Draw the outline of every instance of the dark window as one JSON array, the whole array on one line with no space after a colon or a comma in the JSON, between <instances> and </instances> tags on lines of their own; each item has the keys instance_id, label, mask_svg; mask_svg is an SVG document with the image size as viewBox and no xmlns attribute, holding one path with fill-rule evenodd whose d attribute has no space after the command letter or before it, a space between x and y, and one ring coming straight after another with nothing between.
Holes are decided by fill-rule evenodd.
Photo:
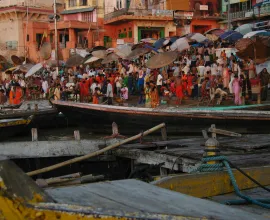
<instances>
[{"instance_id":1,"label":"dark window","mask_svg":"<svg viewBox=\"0 0 270 220\"><path fill-rule=\"evenodd\" d=\"M87 6L88 5L87 2L88 4L87 0L80 0L80 6Z\"/></svg>"},{"instance_id":2,"label":"dark window","mask_svg":"<svg viewBox=\"0 0 270 220\"><path fill-rule=\"evenodd\" d=\"M131 38L132 38L132 31L129 31L128 33L128 37Z\"/></svg>"},{"instance_id":3,"label":"dark window","mask_svg":"<svg viewBox=\"0 0 270 220\"><path fill-rule=\"evenodd\" d=\"M27 36L27 42L31 41L30 40L30 36L28 34Z\"/></svg>"},{"instance_id":4,"label":"dark window","mask_svg":"<svg viewBox=\"0 0 270 220\"><path fill-rule=\"evenodd\" d=\"M43 34L36 34L36 40L38 48L40 48L42 42Z\"/></svg>"},{"instance_id":5,"label":"dark window","mask_svg":"<svg viewBox=\"0 0 270 220\"><path fill-rule=\"evenodd\" d=\"M72 7L77 6L77 0L69 0L69 7Z\"/></svg>"}]
</instances>

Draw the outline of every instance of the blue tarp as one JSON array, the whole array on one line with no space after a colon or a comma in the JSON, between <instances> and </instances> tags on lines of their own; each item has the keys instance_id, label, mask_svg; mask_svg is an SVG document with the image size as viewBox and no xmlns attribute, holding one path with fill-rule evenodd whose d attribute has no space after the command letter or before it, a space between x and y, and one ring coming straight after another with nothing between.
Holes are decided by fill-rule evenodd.
<instances>
[{"instance_id":1,"label":"blue tarp","mask_svg":"<svg viewBox=\"0 0 270 220\"><path fill-rule=\"evenodd\" d=\"M232 42L236 42L238 40L243 38L243 35L241 33L234 31L228 31L224 33L225 34L220 35L220 37L223 41L224 40Z\"/></svg>"},{"instance_id":2,"label":"blue tarp","mask_svg":"<svg viewBox=\"0 0 270 220\"><path fill-rule=\"evenodd\" d=\"M160 38L160 39L156 41L153 45L155 48L159 49L164 46L163 44L166 39L164 38Z\"/></svg>"}]
</instances>

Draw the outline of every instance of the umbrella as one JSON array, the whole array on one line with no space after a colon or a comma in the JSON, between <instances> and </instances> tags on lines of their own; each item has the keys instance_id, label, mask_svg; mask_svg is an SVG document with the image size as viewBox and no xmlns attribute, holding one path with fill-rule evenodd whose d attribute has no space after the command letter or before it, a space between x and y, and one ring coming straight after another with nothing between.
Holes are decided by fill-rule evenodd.
<instances>
[{"instance_id":1,"label":"umbrella","mask_svg":"<svg viewBox=\"0 0 270 220\"><path fill-rule=\"evenodd\" d=\"M219 37L221 35L225 32L224 30L217 28L213 28L215 29L211 29L205 32L204 35L211 34L211 35L215 35Z\"/></svg>"},{"instance_id":2,"label":"umbrella","mask_svg":"<svg viewBox=\"0 0 270 220\"><path fill-rule=\"evenodd\" d=\"M151 69L160 68L166 66L170 64L176 60L178 56L177 52L173 51L169 51L169 52L160 53L155 55L156 56L151 57L146 64L147 67Z\"/></svg>"},{"instance_id":3,"label":"umbrella","mask_svg":"<svg viewBox=\"0 0 270 220\"><path fill-rule=\"evenodd\" d=\"M16 65L21 65L23 62L20 58L15 55L12 55L11 58L12 62Z\"/></svg>"},{"instance_id":4,"label":"umbrella","mask_svg":"<svg viewBox=\"0 0 270 220\"><path fill-rule=\"evenodd\" d=\"M116 54L120 57L124 59L132 52L131 47L132 46L126 45L121 45L117 47L115 51Z\"/></svg>"},{"instance_id":5,"label":"umbrella","mask_svg":"<svg viewBox=\"0 0 270 220\"><path fill-rule=\"evenodd\" d=\"M7 61L5 57L1 55L0 56L0 61L2 61L2 63L7 63Z\"/></svg>"},{"instance_id":6,"label":"umbrella","mask_svg":"<svg viewBox=\"0 0 270 220\"><path fill-rule=\"evenodd\" d=\"M208 39L203 35L199 33L195 33L189 38L192 40L194 40L198 42L199 43L203 42L204 41Z\"/></svg>"},{"instance_id":7,"label":"umbrella","mask_svg":"<svg viewBox=\"0 0 270 220\"><path fill-rule=\"evenodd\" d=\"M269 73L270 71L270 61L267 61L261 64L257 65L256 66L256 72L259 73L265 68L266 68Z\"/></svg>"},{"instance_id":8,"label":"umbrella","mask_svg":"<svg viewBox=\"0 0 270 220\"><path fill-rule=\"evenodd\" d=\"M82 63L84 59L83 57L77 54L75 55L74 55L67 60L66 62L66 66L69 67L77 66L81 64L82 64Z\"/></svg>"},{"instance_id":9,"label":"umbrella","mask_svg":"<svg viewBox=\"0 0 270 220\"><path fill-rule=\"evenodd\" d=\"M248 33L243 36L243 38L250 38L259 34L260 33L267 32L265 30L262 30L258 31L253 31Z\"/></svg>"},{"instance_id":10,"label":"umbrella","mask_svg":"<svg viewBox=\"0 0 270 220\"><path fill-rule=\"evenodd\" d=\"M93 57L95 57L101 59L105 58L107 54L106 50L97 50L92 52Z\"/></svg>"},{"instance_id":11,"label":"umbrella","mask_svg":"<svg viewBox=\"0 0 270 220\"><path fill-rule=\"evenodd\" d=\"M246 33L252 32L253 24L246 24L242 25L235 29L235 31L241 33L243 35L248 34Z\"/></svg>"},{"instance_id":12,"label":"umbrella","mask_svg":"<svg viewBox=\"0 0 270 220\"><path fill-rule=\"evenodd\" d=\"M28 58L23 57L19 57L24 63L26 60L26 63L31 63L30 59Z\"/></svg>"},{"instance_id":13,"label":"umbrella","mask_svg":"<svg viewBox=\"0 0 270 220\"><path fill-rule=\"evenodd\" d=\"M64 66L65 64L65 62L61 60L60 59L57 63L57 60L48 60L46 63L47 66L52 67L57 67L59 65L60 66Z\"/></svg>"},{"instance_id":14,"label":"umbrella","mask_svg":"<svg viewBox=\"0 0 270 220\"><path fill-rule=\"evenodd\" d=\"M94 52L93 51L103 50L107 50L107 48L103 46L97 46L91 49L93 50L90 51Z\"/></svg>"},{"instance_id":15,"label":"umbrella","mask_svg":"<svg viewBox=\"0 0 270 220\"><path fill-rule=\"evenodd\" d=\"M155 48L159 49L165 45L163 44L166 40L166 38L160 38L160 39L156 41L153 45Z\"/></svg>"},{"instance_id":16,"label":"umbrella","mask_svg":"<svg viewBox=\"0 0 270 220\"><path fill-rule=\"evenodd\" d=\"M140 42L149 43L153 44L154 43L158 40L151 38L144 38L146 39L141 39Z\"/></svg>"},{"instance_id":17,"label":"umbrella","mask_svg":"<svg viewBox=\"0 0 270 220\"><path fill-rule=\"evenodd\" d=\"M173 51L178 50L180 52L182 51L190 48L190 46L186 38L180 38L174 42L170 47L171 50Z\"/></svg>"},{"instance_id":18,"label":"umbrella","mask_svg":"<svg viewBox=\"0 0 270 220\"><path fill-rule=\"evenodd\" d=\"M244 37L243 36L241 33L234 31L228 31L224 33L225 34L220 35L220 37L223 41L224 40L231 42L235 42Z\"/></svg>"},{"instance_id":19,"label":"umbrella","mask_svg":"<svg viewBox=\"0 0 270 220\"><path fill-rule=\"evenodd\" d=\"M145 48L137 48L131 52L126 58L126 59L130 60L135 59L141 56L142 55L147 54L145 53L149 53L150 50Z\"/></svg>"},{"instance_id":20,"label":"umbrella","mask_svg":"<svg viewBox=\"0 0 270 220\"><path fill-rule=\"evenodd\" d=\"M116 61L120 58L119 57L117 54L113 53L109 54L107 57L106 56L102 62L102 64L106 64L110 63L114 61Z\"/></svg>"},{"instance_id":21,"label":"umbrella","mask_svg":"<svg viewBox=\"0 0 270 220\"><path fill-rule=\"evenodd\" d=\"M91 57L87 59L84 63L85 64L91 63L96 61L100 59L100 58L92 56Z\"/></svg>"},{"instance_id":22,"label":"umbrella","mask_svg":"<svg viewBox=\"0 0 270 220\"><path fill-rule=\"evenodd\" d=\"M46 60L50 58L51 57L52 47L51 49L51 44L47 42L46 42L41 46L40 51L40 55L42 59Z\"/></svg>"},{"instance_id":23,"label":"umbrella","mask_svg":"<svg viewBox=\"0 0 270 220\"><path fill-rule=\"evenodd\" d=\"M35 65L26 73L25 78L29 77L33 75L39 71L43 68L43 65L40 63L39 63Z\"/></svg>"},{"instance_id":24,"label":"umbrella","mask_svg":"<svg viewBox=\"0 0 270 220\"><path fill-rule=\"evenodd\" d=\"M256 34L256 36L265 36L269 37L270 36L270 32L269 31L267 32L261 32Z\"/></svg>"},{"instance_id":25,"label":"umbrella","mask_svg":"<svg viewBox=\"0 0 270 220\"><path fill-rule=\"evenodd\" d=\"M22 72L28 73L27 72L35 65L31 64L27 63L27 64L20 65L16 70L16 71L20 70Z\"/></svg>"},{"instance_id":26,"label":"umbrella","mask_svg":"<svg viewBox=\"0 0 270 220\"><path fill-rule=\"evenodd\" d=\"M214 41L213 42L218 40L220 38L216 35L212 34L206 34L206 36L210 41Z\"/></svg>"},{"instance_id":27,"label":"umbrella","mask_svg":"<svg viewBox=\"0 0 270 220\"><path fill-rule=\"evenodd\" d=\"M8 69L5 71L5 74L12 74L14 70L16 70L17 67L12 67Z\"/></svg>"}]
</instances>

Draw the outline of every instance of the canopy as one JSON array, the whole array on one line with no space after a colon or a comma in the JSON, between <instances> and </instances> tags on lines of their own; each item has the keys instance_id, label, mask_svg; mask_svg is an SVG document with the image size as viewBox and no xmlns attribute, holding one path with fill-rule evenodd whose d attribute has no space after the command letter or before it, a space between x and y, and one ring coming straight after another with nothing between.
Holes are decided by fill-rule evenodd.
<instances>
[{"instance_id":1,"label":"canopy","mask_svg":"<svg viewBox=\"0 0 270 220\"><path fill-rule=\"evenodd\" d=\"M120 58L119 57L117 54L113 53L109 54L107 57L106 56L102 62L102 64L106 64L110 63L114 61L116 61Z\"/></svg>"},{"instance_id":2,"label":"canopy","mask_svg":"<svg viewBox=\"0 0 270 220\"><path fill-rule=\"evenodd\" d=\"M265 67L267 70L269 74L270 72L270 61L267 61L261 64L257 65L256 64L256 69L257 73L260 73Z\"/></svg>"},{"instance_id":3,"label":"canopy","mask_svg":"<svg viewBox=\"0 0 270 220\"><path fill-rule=\"evenodd\" d=\"M265 30L262 30L258 31L253 31L248 33L243 36L243 38L250 38L259 34L260 33L267 32Z\"/></svg>"},{"instance_id":4,"label":"canopy","mask_svg":"<svg viewBox=\"0 0 270 220\"><path fill-rule=\"evenodd\" d=\"M16 65L21 65L23 62L18 56L14 55L12 55L11 58L12 62Z\"/></svg>"},{"instance_id":5,"label":"canopy","mask_svg":"<svg viewBox=\"0 0 270 220\"><path fill-rule=\"evenodd\" d=\"M160 38L160 39L156 41L153 45L155 48L159 49L164 46L164 42L166 41L166 38Z\"/></svg>"},{"instance_id":6,"label":"canopy","mask_svg":"<svg viewBox=\"0 0 270 220\"><path fill-rule=\"evenodd\" d=\"M131 52L126 58L126 59L130 60L138 58L138 57L147 53L149 53L150 50L146 48L137 48Z\"/></svg>"},{"instance_id":7,"label":"canopy","mask_svg":"<svg viewBox=\"0 0 270 220\"><path fill-rule=\"evenodd\" d=\"M144 38L146 39L141 39L140 42L149 43L153 44L158 40L151 38Z\"/></svg>"},{"instance_id":8,"label":"canopy","mask_svg":"<svg viewBox=\"0 0 270 220\"><path fill-rule=\"evenodd\" d=\"M203 35L199 33L195 33L189 38L192 40L194 40L198 42L199 43L203 42L204 41L208 39Z\"/></svg>"},{"instance_id":9,"label":"canopy","mask_svg":"<svg viewBox=\"0 0 270 220\"><path fill-rule=\"evenodd\" d=\"M22 72L26 73L35 65L28 63L26 64L24 64L20 66L16 69L16 71L19 70Z\"/></svg>"},{"instance_id":10,"label":"canopy","mask_svg":"<svg viewBox=\"0 0 270 220\"><path fill-rule=\"evenodd\" d=\"M190 46L186 38L180 38L176 40L170 47L171 50L173 51L178 50L180 52L182 51L190 48Z\"/></svg>"},{"instance_id":11,"label":"canopy","mask_svg":"<svg viewBox=\"0 0 270 220\"><path fill-rule=\"evenodd\" d=\"M12 67L10 68L6 70L5 69L5 74L12 74L14 70L16 70L17 67Z\"/></svg>"},{"instance_id":12,"label":"canopy","mask_svg":"<svg viewBox=\"0 0 270 220\"><path fill-rule=\"evenodd\" d=\"M44 60L48 60L51 56L52 51L51 44L47 42L46 42L41 46L40 51L40 55Z\"/></svg>"},{"instance_id":13,"label":"canopy","mask_svg":"<svg viewBox=\"0 0 270 220\"><path fill-rule=\"evenodd\" d=\"M106 50L97 50L92 52L93 57L97 57L97 58L101 59L105 58L107 54Z\"/></svg>"},{"instance_id":14,"label":"canopy","mask_svg":"<svg viewBox=\"0 0 270 220\"><path fill-rule=\"evenodd\" d=\"M146 68L147 67L151 69L154 69L163 67L168 65L172 63L177 59L178 55L178 53L174 51L168 51L170 52L166 52L157 54L150 58L146 64Z\"/></svg>"},{"instance_id":15,"label":"canopy","mask_svg":"<svg viewBox=\"0 0 270 220\"><path fill-rule=\"evenodd\" d=\"M26 73L25 78L26 76L26 78L31 76L38 72L39 71L43 68L43 65L40 63L39 63L35 65Z\"/></svg>"},{"instance_id":16,"label":"canopy","mask_svg":"<svg viewBox=\"0 0 270 220\"><path fill-rule=\"evenodd\" d=\"M235 31L241 33L243 35L248 34L246 33L252 32L252 30L253 24L245 24L243 25L242 25L235 29Z\"/></svg>"},{"instance_id":17,"label":"canopy","mask_svg":"<svg viewBox=\"0 0 270 220\"><path fill-rule=\"evenodd\" d=\"M93 57L88 58L84 63L85 64L91 63L96 61L100 59L100 58L92 56Z\"/></svg>"},{"instance_id":18,"label":"canopy","mask_svg":"<svg viewBox=\"0 0 270 220\"><path fill-rule=\"evenodd\" d=\"M211 34L211 35L215 35L219 37L221 35L225 32L224 30L217 28L213 28L215 29L211 29L205 32L204 35Z\"/></svg>"},{"instance_id":19,"label":"canopy","mask_svg":"<svg viewBox=\"0 0 270 220\"><path fill-rule=\"evenodd\" d=\"M124 59L132 52L131 47L130 45L121 45L116 48L115 53L120 57Z\"/></svg>"},{"instance_id":20,"label":"canopy","mask_svg":"<svg viewBox=\"0 0 270 220\"><path fill-rule=\"evenodd\" d=\"M240 39L244 37L243 36L241 33L234 31L228 31L224 33L225 34L220 35L220 37L223 41L224 40L231 42L235 42Z\"/></svg>"},{"instance_id":21,"label":"canopy","mask_svg":"<svg viewBox=\"0 0 270 220\"><path fill-rule=\"evenodd\" d=\"M77 54L75 55L74 55L67 60L66 62L66 66L69 67L77 66L81 64L82 64L82 63L84 59L83 57Z\"/></svg>"}]
</instances>

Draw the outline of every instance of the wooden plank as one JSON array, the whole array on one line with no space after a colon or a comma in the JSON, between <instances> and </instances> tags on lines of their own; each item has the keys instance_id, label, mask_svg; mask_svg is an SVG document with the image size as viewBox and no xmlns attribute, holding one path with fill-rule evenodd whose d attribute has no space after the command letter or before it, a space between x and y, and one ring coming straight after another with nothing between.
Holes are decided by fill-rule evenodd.
<instances>
[{"instance_id":1,"label":"wooden plank","mask_svg":"<svg viewBox=\"0 0 270 220\"><path fill-rule=\"evenodd\" d=\"M198 162L199 161L185 158L179 158L179 157L162 154L160 154L150 151L141 150L135 149L131 150L125 149L118 149L113 152L113 154L117 156L131 159L136 160L137 163L150 164L156 165L161 164L163 164L162 167L165 168L183 172L189 172L194 169L198 166Z\"/></svg>"},{"instance_id":2,"label":"wooden plank","mask_svg":"<svg viewBox=\"0 0 270 220\"><path fill-rule=\"evenodd\" d=\"M166 177L151 183L157 186L175 191L189 195L201 198L209 197L227 193L233 192L234 190L228 175L226 171L219 172L201 173L190 174L186 174ZM243 170L263 185L270 185L270 166L261 167L245 168ZM233 170L237 183L240 189L247 189L257 187L257 185L252 182L239 172L235 170Z\"/></svg>"},{"instance_id":3,"label":"wooden plank","mask_svg":"<svg viewBox=\"0 0 270 220\"><path fill-rule=\"evenodd\" d=\"M89 184L78 187L65 187L57 189L49 189L45 191L57 201L74 204L75 205L81 205L85 206L92 203L92 207L99 209L120 210L124 212L128 210L135 212L138 210L142 212L151 213L163 213L169 215L173 215L197 218L232 219L257 219L259 216L216 203L209 201L191 197L186 195L174 192L164 189L136 180L120 180L122 181L117 181Z\"/></svg>"}]
</instances>

